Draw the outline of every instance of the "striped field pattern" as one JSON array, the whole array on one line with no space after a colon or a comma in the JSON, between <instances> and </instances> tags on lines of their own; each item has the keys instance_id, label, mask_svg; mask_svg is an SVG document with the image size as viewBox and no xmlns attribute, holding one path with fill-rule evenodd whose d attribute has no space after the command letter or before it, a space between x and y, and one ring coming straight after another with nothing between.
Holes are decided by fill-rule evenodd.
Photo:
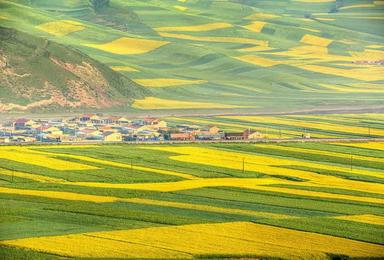
<instances>
[{"instance_id":1,"label":"striped field pattern","mask_svg":"<svg viewBox=\"0 0 384 260\"><path fill-rule=\"evenodd\" d=\"M77 145L9 147L0 147L0 200L6 209L1 215L0 255L39 257L52 255L65 257L152 258L243 257L309 258L328 259L328 255L358 257L384 257L383 223L384 215L384 152L382 144L377 142L362 143L207 144L173 145ZM18 157L6 156L17 152Z\"/></svg>"}]
</instances>

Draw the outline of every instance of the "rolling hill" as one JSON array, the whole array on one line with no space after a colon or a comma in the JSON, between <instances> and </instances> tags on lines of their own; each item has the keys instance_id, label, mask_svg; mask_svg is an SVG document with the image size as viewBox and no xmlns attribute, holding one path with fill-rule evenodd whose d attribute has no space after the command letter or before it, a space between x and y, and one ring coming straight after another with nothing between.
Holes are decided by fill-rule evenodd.
<instances>
[{"instance_id":1,"label":"rolling hill","mask_svg":"<svg viewBox=\"0 0 384 260\"><path fill-rule=\"evenodd\" d=\"M27 111L65 111L69 112L78 109L110 109L129 105L135 97L142 97L147 91L121 74L77 51L59 44L10 29L0 27L0 65L1 69L0 74L0 112L16 110Z\"/></svg>"},{"instance_id":2,"label":"rolling hill","mask_svg":"<svg viewBox=\"0 0 384 260\"><path fill-rule=\"evenodd\" d=\"M134 101L131 107L126 106L131 102L111 104L112 109L147 112L160 111L200 110L200 112L227 111L242 113L345 108L370 108L381 107L384 96L384 25L384 1L356 0L347 1L337 0L277 0L273 1L239 0L157 0L135 1L111 0L109 6L94 11L87 0L33 0L2 0L0 4L0 24L5 27L12 28L64 45L81 52L118 73L145 87L147 91L141 91L139 96L128 94ZM116 91L116 97L124 95L124 85ZM8 101L1 92L2 106L7 106ZM11 103L20 104L27 101L18 98ZM95 104L100 110L108 107Z\"/></svg>"}]
</instances>

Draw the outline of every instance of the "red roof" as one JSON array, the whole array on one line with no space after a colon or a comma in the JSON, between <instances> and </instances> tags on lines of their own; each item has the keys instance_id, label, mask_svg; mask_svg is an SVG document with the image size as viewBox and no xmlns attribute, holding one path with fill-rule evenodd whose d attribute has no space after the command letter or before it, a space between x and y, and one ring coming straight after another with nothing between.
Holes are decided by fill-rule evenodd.
<instances>
[{"instance_id":1,"label":"red roof","mask_svg":"<svg viewBox=\"0 0 384 260\"><path fill-rule=\"evenodd\" d=\"M15 123L20 124L24 124L29 121L28 119L24 118L19 118L21 119L17 119L15 122Z\"/></svg>"},{"instance_id":2,"label":"red roof","mask_svg":"<svg viewBox=\"0 0 384 260\"><path fill-rule=\"evenodd\" d=\"M95 114L84 114L80 117L83 118L89 118L95 116Z\"/></svg>"}]
</instances>

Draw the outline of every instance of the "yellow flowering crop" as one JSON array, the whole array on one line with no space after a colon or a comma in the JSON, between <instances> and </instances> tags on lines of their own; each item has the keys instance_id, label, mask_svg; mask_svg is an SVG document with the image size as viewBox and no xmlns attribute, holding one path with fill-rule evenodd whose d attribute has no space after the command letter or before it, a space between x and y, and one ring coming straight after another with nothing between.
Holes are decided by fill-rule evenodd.
<instances>
[{"instance_id":1,"label":"yellow flowering crop","mask_svg":"<svg viewBox=\"0 0 384 260\"><path fill-rule=\"evenodd\" d=\"M302 37L301 42L306 44L319 46L326 47L333 42L332 41L332 40L325 38L308 34L307 34Z\"/></svg>"},{"instance_id":2,"label":"yellow flowering crop","mask_svg":"<svg viewBox=\"0 0 384 260\"><path fill-rule=\"evenodd\" d=\"M197 41L212 42L236 43L248 44L252 44L262 46L268 46L268 41L253 39L249 38L231 37L225 37L205 36L198 36L183 34L179 34L163 32L158 33L163 37L173 38L180 39Z\"/></svg>"},{"instance_id":3,"label":"yellow flowering crop","mask_svg":"<svg viewBox=\"0 0 384 260\"><path fill-rule=\"evenodd\" d=\"M217 103L200 102L184 101L166 99L162 99L154 97L146 97L145 99L135 100L133 104L133 107L139 109L191 109L214 108L232 108L241 107L241 106L221 104Z\"/></svg>"},{"instance_id":4,"label":"yellow flowering crop","mask_svg":"<svg viewBox=\"0 0 384 260\"><path fill-rule=\"evenodd\" d=\"M187 203L158 200L138 198L122 198L110 196L89 195L71 192L50 191L38 190L15 189L11 188L0 187L0 193L39 197L45 198L65 200L83 201L96 203L119 202L124 202L157 206L168 207L197 210L202 211L219 213L243 215L256 217L271 218L292 218L292 216L267 212L232 208L225 208L193 203ZM70 183L66 182L64 184L77 185L82 183Z\"/></svg>"},{"instance_id":5,"label":"yellow flowering crop","mask_svg":"<svg viewBox=\"0 0 384 260\"><path fill-rule=\"evenodd\" d=\"M384 225L384 217L382 216L366 214L364 215L354 215L338 216L333 218L351 221L365 223L379 225Z\"/></svg>"},{"instance_id":6,"label":"yellow flowering crop","mask_svg":"<svg viewBox=\"0 0 384 260\"><path fill-rule=\"evenodd\" d=\"M247 122L260 122L276 124L293 126L305 128L311 128L330 131L334 131L347 133L354 134L360 133L361 134L368 134L368 128L359 126L352 126L323 122L319 122L315 120L299 120L286 117L280 117L258 116L220 116L219 118L235 119ZM379 129L371 128L371 135L380 135L384 136L384 130Z\"/></svg>"},{"instance_id":7,"label":"yellow flowering crop","mask_svg":"<svg viewBox=\"0 0 384 260\"><path fill-rule=\"evenodd\" d=\"M50 183L54 183L65 182L65 180L63 179L56 178L44 176L42 175L33 174L29 173L25 173L16 171L12 171L0 168L0 174L9 176L13 176L21 178L33 180L39 182Z\"/></svg>"},{"instance_id":8,"label":"yellow flowering crop","mask_svg":"<svg viewBox=\"0 0 384 260\"><path fill-rule=\"evenodd\" d=\"M371 149L382 151L384 151L384 143L382 142L367 142L363 143L335 143L333 144L348 146L360 148Z\"/></svg>"},{"instance_id":9,"label":"yellow flowering crop","mask_svg":"<svg viewBox=\"0 0 384 260\"><path fill-rule=\"evenodd\" d=\"M76 21L68 20L57 20L59 21L55 21L46 23L36 26L36 28L37 28L48 33L52 34L56 36L64 36L70 33L83 30L86 27L81 23Z\"/></svg>"},{"instance_id":10,"label":"yellow flowering crop","mask_svg":"<svg viewBox=\"0 0 384 260\"><path fill-rule=\"evenodd\" d=\"M141 85L148 87L168 87L184 85L192 85L205 83L208 81L202 80L191 80L181 79L163 78L153 78L149 79L134 79L135 82Z\"/></svg>"},{"instance_id":11,"label":"yellow flowering crop","mask_svg":"<svg viewBox=\"0 0 384 260\"><path fill-rule=\"evenodd\" d=\"M351 157L351 155L346 153L336 152L325 151L313 149L301 148L295 147L291 147L275 145L271 145L257 144L256 147L265 148L276 150L285 151L289 151L301 153L305 154L324 155L346 159L346 163ZM372 157L357 155L353 155L353 159L360 160L370 161L384 163L384 158Z\"/></svg>"},{"instance_id":12,"label":"yellow flowering crop","mask_svg":"<svg viewBox=\"0 0 384 260\"><path fill-rule=\"evenodd\" d=\"M186 26L181 26L163 27L155 28L156 31L163 32L182 31L188 31L195 32L204 31L208 31L222 29L228 28L232 27L232 25L228 23L220 22L216 23L211 23L198 25Z\"/></svg>"},{"instance_id":13,"label":"yellow flowering crop","mask_svg":"<svg viewBox=\"0 0 384 260\"><path fill-rule=\"evenodd\" d=\"M262 155L241 153L208 148L185 146L171 147L173 146L163 146L159 147L141 147L144 149L148 149L164 151L181 154L169 157L174 160L191 163L195 163L241 170L243 166L243 158L245 162L245 170L258 172L270 175L274 175L295 177L307 180L306 182L296 182L292 181L287 183L302 186L306 186L336 188L384 194L384 184L372 183L350 180L333 176L318 174L314 172L284 168L284 166L289 166L294 165L322 169L348 171L347 167L329 165L317 163L308 162L300 160L280 158L276 157ZM381 172L377 172L356 169L352 174L359 174L372 175L376 177L383 177ZM374 201L382 204L382 199L368 198L365 197L361 199L356 196L342 197L360 201ZM329 196L318 192L306 191L299 190L298 193L303 194L324 197ZM261 189L261 185L253 185L249 183L246 188ZM332 197L337 198L342 198L341 195L335 194L328 194ZM282 193L292 189L272 188L279 189Z\"/></svg>"},{"instance_id":14,"label":"yellow flowering crop","mask_svg":"<svg viewBox=\"0 0 384 260\"><path fill-rule=\"evenodd\" d=\"M245 222L230 222L228 223L206 224L195 224L178 226L160 227L113 231L91 232L79 234L18 239L0 242L1 244L26 248L56 254L74 257L89 257L93 258L100 257L127 258L192 258L196 256L205 254L222 256L227 255L249 255L273 257L288 259L329 259L327 254L340 254L355 257L384 257L384 246L325 235Z\"/></svg>"},{"instance_id":15,"label":"yellow flowering crop","mask_svg":"<svg viewBox=\"0 0 384 260\"><path fill-rule=\"evenodd\" d=\"M154 50L169 43L165 41L151 40L139 38L132 38L124 37L119 39L118 39L108 43L102 44L84 44L86 46L102 50L106 52L117 54L127 55L132 54L141 54L149 52Z\"/></svg>"},{"instance_id":16,"label":"yellow flowering crop","mask_svg":"<svg viewBox=\"0 0 384 260\"><path fill-rule=\"evenodd\" d=\"M250 24L245 26L245 28L251 31L259 33L267 23L262 21L255 21Z\"/></svg>"},{"instance_id":17,"label":"yellow flowering crop","mask_svg":"<svg viewBox=\"0 0 384 260\"><path fill-rule=\"evenodd\" d=\"M14 161L48 168L56 170L93 170L98 168L93 166L59 159L54 158L58 154L44 154L31 150L25 148L9 147L0 147L0 158Z\"/></svg>"}]
</instances>

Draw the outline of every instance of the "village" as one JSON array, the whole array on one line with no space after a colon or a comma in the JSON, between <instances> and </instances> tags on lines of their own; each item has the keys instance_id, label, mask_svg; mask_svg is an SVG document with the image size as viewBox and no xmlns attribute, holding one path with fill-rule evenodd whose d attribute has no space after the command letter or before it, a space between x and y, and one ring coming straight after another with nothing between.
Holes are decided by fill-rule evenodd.
<instances>
[{"instance_id":1,"label":"village","mask_svg":"<svg viewBox=\"0 0 384 260\"><path fill-rule=\"evenodd\" d=\"M108 143L123 142L189 141L208 140L240 140L259 139L264 137L260 132L245 128L243 132L228 133L213 125L203 126L180 124L169 125L166 121L160 118L147 117L136 119L130 119L120 116L104 116L96 114L84 114L71 118L51 119L47 120L37 119L20 118L8 121L0 124L0 144L13 143L68 143L91 142L104 142Z\"/></svg>"}]
</instances>

